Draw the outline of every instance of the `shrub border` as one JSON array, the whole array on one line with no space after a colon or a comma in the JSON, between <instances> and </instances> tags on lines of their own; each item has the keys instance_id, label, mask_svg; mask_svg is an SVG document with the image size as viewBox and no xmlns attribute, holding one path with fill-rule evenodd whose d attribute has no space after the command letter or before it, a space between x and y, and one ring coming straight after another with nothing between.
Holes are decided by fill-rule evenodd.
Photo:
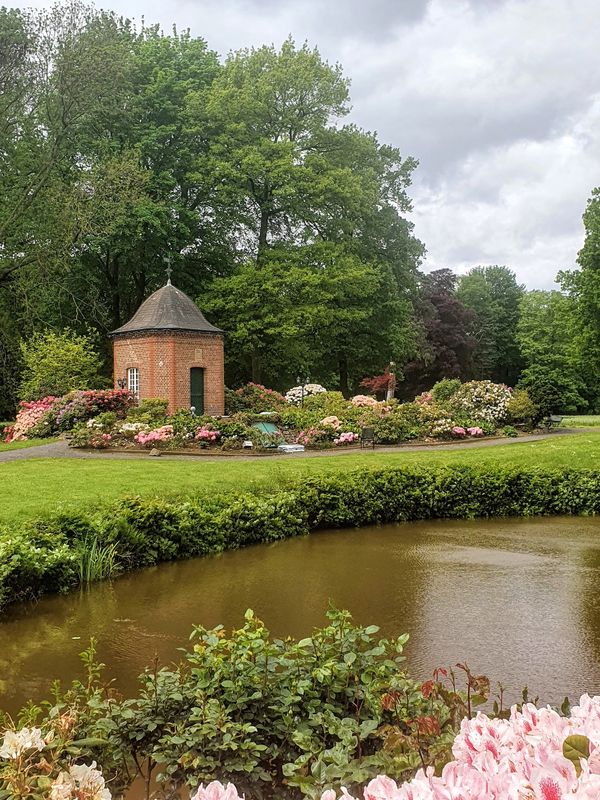
<instances>
[{"instance_id":1,"label":"shrub border","mask_svg":"<svg viewBox=\"0 0 600 800\"><path fill-rule=\"evenodd\" d=\"M428 468L405 466L381 468L359 468L340 474L314 476L270 493L245 493L234 498L221 496L210 499L185 495L174 500L157 497L127 497L105 507L35 518L19 527L0 527L0 607L51 592L65 592L82 583L81 559L93 549L112 548L119 571L127 571L167 561L212 554L257 543L276 541L320 529L350 527L414 520L553 515L593 515L600 511L600 470L555 470L489 466L449 466Z\"/></svg>"}]
</instances>

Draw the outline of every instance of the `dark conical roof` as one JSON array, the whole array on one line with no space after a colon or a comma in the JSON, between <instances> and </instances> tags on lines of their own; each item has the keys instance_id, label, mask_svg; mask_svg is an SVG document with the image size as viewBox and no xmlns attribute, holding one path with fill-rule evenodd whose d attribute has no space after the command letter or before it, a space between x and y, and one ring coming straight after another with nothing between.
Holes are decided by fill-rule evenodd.
<instances>
[{"instance_id":1,"label":"dark conical roof","mask_svg":"<svg viewBox=\"0 0 600 800\"><path fill-rule=\"evenodd\" d=\"M214 333L222 333L221 329L210 324L205 318L191 298L169 283L155 292L143 302L133 317L126 324L111 332L113 336L144 331L190 331Z\"/></svg>"}]
</instances>

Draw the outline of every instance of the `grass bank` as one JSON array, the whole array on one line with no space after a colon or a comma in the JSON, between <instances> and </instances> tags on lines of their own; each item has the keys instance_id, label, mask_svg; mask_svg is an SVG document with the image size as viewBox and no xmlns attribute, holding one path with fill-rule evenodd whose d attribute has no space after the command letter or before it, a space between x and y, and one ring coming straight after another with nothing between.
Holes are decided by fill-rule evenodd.
<instances>
[{"instance_id":1,"label":"grass bank","mask_svg":"<svg viewBox=\"0 0 600 800\"><path fill-rule=\"evenodd\" d=\"M318 475L342 475L355 468L380 468L408 466L428 467L494 465L524 468L539 467L554 469L574 467L600 469L600 430L557 436L531 442L518 442L467 449L449 449L391 452L381 450L308 458L285 457L274 459L204 461L200 459L174 460L144 458L127 460L103 460L37 459L0 463L0 522L17 522L46 513L62 510L84 509L100 504L113 502L126 495L172 498L182 495L211 499L215 494L271 492Z\"/></svg>"},{"instance_id":2,"label":"grass bank","mask_svg":"<svg viewBox=\"0 0 600 800\"><path fill-rule=\"evenodd\" d=\"M572 428L600 427L600 415L579 415L575 416L568 416L564 417L561 423L561 427Z\"/></svg>"}]
</instances>

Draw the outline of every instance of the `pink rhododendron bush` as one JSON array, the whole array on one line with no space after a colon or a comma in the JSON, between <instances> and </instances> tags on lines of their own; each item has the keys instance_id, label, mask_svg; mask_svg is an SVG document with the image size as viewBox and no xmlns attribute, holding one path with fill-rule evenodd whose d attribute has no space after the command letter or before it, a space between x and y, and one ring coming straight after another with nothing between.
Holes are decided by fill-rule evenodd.
<instances>
[{"instance_id":1,"label":"pink rhododendron bush","mask_svg":"<svg viewBox=\"0 0 600 800\"><path fill-rule=\"evenodd\" d=\"M400 784L384 775L370 781L362 793L350 793L344 787L338 792L329 789L321 795L321 800L353 800L361 797L365 800L598 800L600 796L600 697L583 696L567 718L548 707L538 709L534 704L525 704L521 711L514 706L508 719L491 718L481 712L473 719L464 719L452 747L453 759L435 776L433 767L419 770L413 780ZM241 800L237 790L232 784L224 785L216 781L198 789L191 800Z\"/></svg>"},{"instance_id":2,"label":"pink rhododendron bush","mask_svg":"<svg viewBox=\"0 0 600 800\"><path fill-rule=\"evenodd\" d=\"M52 409L58 398L51 396L47 396L40 400L28 402L24 401L20 403L18 414L14 425L5 430L5 441L9 442L13 441L26 440L31 431L43 420L49 410Z\"/></svg>"},{"instance_id":3,"label":"pink rhododendron bush","mask_svg":"<svg viewBox=\"0 0 600 800\"><path fill-rule=\"evenodd\" d=\"M6 442L51 436L72 429L76 426L103 413L113 413L118 417L125 417L126 412L134 405L135 399L129 391L116 389L118 390L97 390L73 391L59 398L50 396L34 401L20 403L15 423L4 432Z\"/></svg>"}]
</instances>

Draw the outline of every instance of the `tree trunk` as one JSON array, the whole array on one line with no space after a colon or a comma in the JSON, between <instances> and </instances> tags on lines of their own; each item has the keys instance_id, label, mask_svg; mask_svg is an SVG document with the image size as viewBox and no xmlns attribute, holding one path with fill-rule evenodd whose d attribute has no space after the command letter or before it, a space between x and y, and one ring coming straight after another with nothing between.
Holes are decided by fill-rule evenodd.
<instances>
[{"instance_id":1,"label":"tree trunk","mask_svg":"<svg viewBox=\"0 0 600 800\"><path fill-rule=\"evenodd\" d=\"M269 220L269 213L266 209L262 209L261 211L258 243L257 260L258 267L262 263L267 246L267 239Z\"/></svg>"},{"instance_id":2,"label":"tree trunk","mask_svg":"<svg viewBox=\"0 0 600 800\"><path fill-rule=\"evenodd\" d=\"M338 354L338 364L339 376L340 390L346 399L350 397L350 392L348 382L348 364L346 355L343 353Z\"/></svg>"}]
</instances>

